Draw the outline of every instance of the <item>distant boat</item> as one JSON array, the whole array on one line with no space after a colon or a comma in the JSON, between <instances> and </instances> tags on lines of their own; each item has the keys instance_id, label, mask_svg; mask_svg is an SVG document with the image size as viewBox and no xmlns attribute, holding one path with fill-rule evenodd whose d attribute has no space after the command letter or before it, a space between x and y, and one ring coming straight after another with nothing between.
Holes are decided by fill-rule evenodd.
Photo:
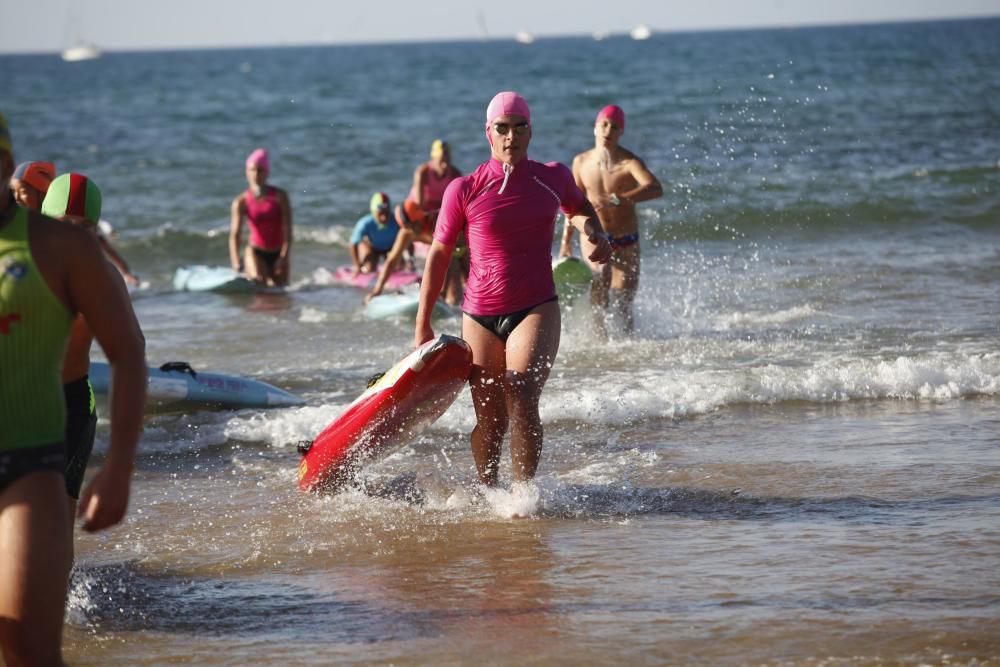
<instances>
[{"instance_id":1,"label":"distant boat","mask_svg":"<svg viewBox=\"0 0 1000 667\"><path fill-rule=\"evenodd\" d=\"M522 44L532 44L535 40L534 36L530 33L525 31L519 31L515 36L516 41Z\"/></svg>"},{"instance_id":2,"label":"distant boat","mask_svg":"<svg viewBox=\"0 0 1000 667\"><path fill-rule=\"evenodd\" d=\"M648 40L652 34L652 32L648 26L641 24L635 27L630 31L630 35L633 40Z\"/></svg>"},{"instance_id":3,"label":"distant boat","mask_svg":"<svg viewBox=\"0 0 1000 667\"><path fill-rule=\"evenodd\" d=\"M89 43L82 43L64 50L61 55L62 59L67 62L74 62L94 59L99 58L102 54L101 50L94 45Z\"/></svg>"},{"instance_id":4,"label":"distant boat","mask_svg":"<svg viewBox=\"0 0 1000 667\"><path fill-rule=\"evenodd\" d=\"M598 41L602 41L606 39L609 35L609 33L605 31L596 31L592 33L593 40Z\"/></svg>"}]
</instances>

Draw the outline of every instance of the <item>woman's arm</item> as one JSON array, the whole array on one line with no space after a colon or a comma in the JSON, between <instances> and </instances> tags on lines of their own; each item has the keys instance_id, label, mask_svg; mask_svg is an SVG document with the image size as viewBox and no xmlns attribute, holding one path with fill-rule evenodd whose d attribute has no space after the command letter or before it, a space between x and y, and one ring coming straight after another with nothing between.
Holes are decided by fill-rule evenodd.
<instances>
[{"instance_id":1,"label":"woman's arm","mask_svg":"<svg viewBox=\"0 0 1000 667\"><path fill-rule=\"evenodd\" d=\"M231 207L231 221L229 237L229 251L232 270L239 272L242 271L242 263L240 259L241 230L244 212L244 199L242 194L233 200Z\"/></svg>"}]
</instances>

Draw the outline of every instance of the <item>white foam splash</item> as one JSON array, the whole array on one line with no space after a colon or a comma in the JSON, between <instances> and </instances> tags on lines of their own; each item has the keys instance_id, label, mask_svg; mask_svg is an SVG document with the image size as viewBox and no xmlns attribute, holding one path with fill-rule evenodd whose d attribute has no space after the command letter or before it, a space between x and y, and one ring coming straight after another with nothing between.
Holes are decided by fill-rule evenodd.
<instances>
[{"instance_id":1,"label":"white foam splash","mask_svg":"<svg viewBox=\"0 0 1000 667\"><path fill-rule=\"evenodd\" d=\"M807 304L778 311L770 312L749 311L745 312L735 312L722 315L716 319L716 329L727 330L736 327L745 327L757 325L779 325L804 319L821 314L811 306Z\"/></svg>"},{"instance_id":2,"label":"white foam splash","mask_svg":"<svg viewBox=\"0 0 1000 667\"><path fill-rule=\"evenodd\" d=\"M785 401L807 401L821 403L868 399L948 400L978 395L1000 395L1000 353L962 355L922 355L883 360L871 359L826 360L807 365L770 363L751 366L733 364L731 369L686 369L679 364L676 369L657 368L643 372L621 371L599 371L582 380L575 376L553 377L541 399L542 421L575 420L591 423L619 423L648 418L675 418L710 412L725 406L744 403L769 404Z\"/></svg>"},{"instance_id":3,"label":"white foam splash","mask_svg":"<svg viewBox=\"0 0 1000 667\"><path fill-rule=\"evenodd\" d=\"M319 244L341 246L347 248L349 245L350 236L353 231L351 227L345 227L333 226L321 227L305 225L300 226L297 223L295 231L296 239L300 241L307 241Z\"/></svg>"},{"instance_id":4,"label":"white foam splash","mask_svg":"<svg viewBox=\"0 0 1000 667\"><path fill-rule=\"evenodd\" d=\"M541 503L541 493L539 487L533 482L514 482L509 491L499 488L483 488L483 494L495 515L505 518L527 518L538 513Z\"/></svg>"},{"instance_id":5,"label":"white foam splash","mask_svg":"<svg viewBox=\"0 0 1000 667\"><path fill-rule=\"evenodd\" d=\"M309 406L278 411L269 411L231 417L225 425L225 437L233 440L269 442L272 446L292 448L298 441L313 439L346 408L346 405L336 405L329 404L317 407Z\"/></svg>"},{"instance_id":6,"label":"white foam splash","mask_svg":"<svg viewBox=\"0 0 1000 667\"><path fill-rule=\"evenodd\" d=\"M330 314L321 310L313 308L306 307L302 309L299 317L299 321L305 323L322 323L328 321L330 318Z\"/></svg>"}]
</instances>

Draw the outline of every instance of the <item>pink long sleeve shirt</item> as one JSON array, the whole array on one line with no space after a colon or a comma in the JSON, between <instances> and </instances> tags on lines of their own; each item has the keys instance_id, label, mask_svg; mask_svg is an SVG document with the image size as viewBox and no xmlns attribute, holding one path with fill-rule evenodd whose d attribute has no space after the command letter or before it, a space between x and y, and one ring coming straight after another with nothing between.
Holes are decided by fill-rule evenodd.
<instances>
[{"instance_id":1,"label":"pink long sleeve shirt","mask_svg":"<svg viewBox=\"0 0 1000 667\"><path fill-rule=\"evenodd\" d=\"M570 170L560 163L541 163L526 159L519 161L505 178L504 163L492 157L472 173L451 182L445 192L434 235L435 239L449 246L454 245L461 231L465 230L470 252L470 271L463 306L464 311L477 316L505 315L537 305L555 296L551 254L556 217L560 209L568 215L578 214L587 199L576 185Z\"/></svg>"}]
</instances>

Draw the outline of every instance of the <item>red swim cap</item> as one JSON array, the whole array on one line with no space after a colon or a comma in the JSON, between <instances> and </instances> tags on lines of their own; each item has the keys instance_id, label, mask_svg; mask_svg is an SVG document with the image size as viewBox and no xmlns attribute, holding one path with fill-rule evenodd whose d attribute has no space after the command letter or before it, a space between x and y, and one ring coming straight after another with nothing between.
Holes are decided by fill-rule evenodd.
<instances>
[{"instance_id":1,"label":"red swim cap","mask_svg":"<svg viewBox=\"0 0 1000 667\"><path fill-rule=\"evenodd\" d=\"M605 118L609 119L620 128L624 131L625 125L625 115L623 109L616 105L608 105L599 111L595 120L595 124Z\"/></svg>"},{"instance_id":2,"label":"red swim cap","mask_svg":"<svg viewBox=\"0 0 1000 667\"><path fill-rule=\"evenodd\" d=\"M48 192L51 182L56 178L56 171L53 163L43 162L25 162L17 166L12 177L14 179L22 181L33 187L44 194Z\"/></svg>"},{"instance_id":3,"label":"red swim cap","mask_svg":"<svg viewBox=\"0 0 1000 667\"><path fill-rule=\"evenodd\" d=\"M410 199L406 199L402 206L396 206L396 215L397 221L401 226L410 223L423 224L427 218L426 212L414 201Z\"/></svg>"}]
</instances>

